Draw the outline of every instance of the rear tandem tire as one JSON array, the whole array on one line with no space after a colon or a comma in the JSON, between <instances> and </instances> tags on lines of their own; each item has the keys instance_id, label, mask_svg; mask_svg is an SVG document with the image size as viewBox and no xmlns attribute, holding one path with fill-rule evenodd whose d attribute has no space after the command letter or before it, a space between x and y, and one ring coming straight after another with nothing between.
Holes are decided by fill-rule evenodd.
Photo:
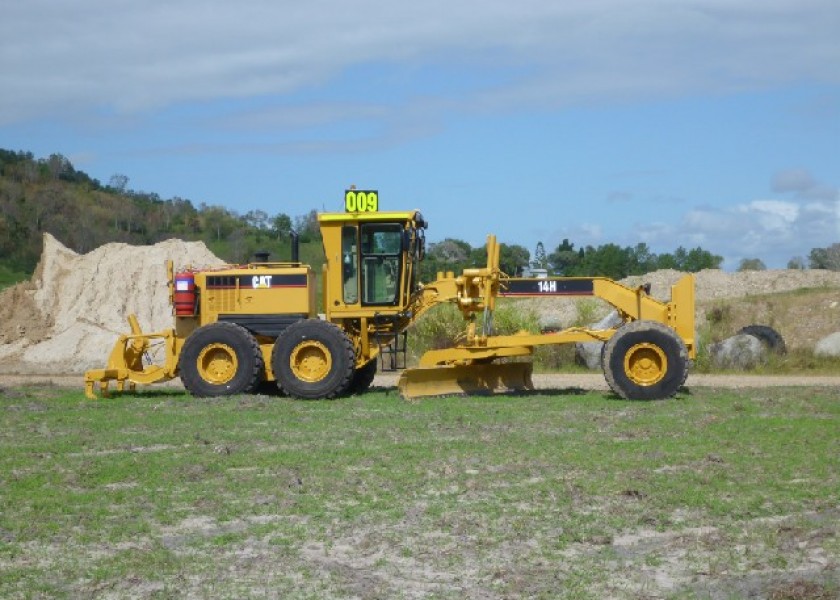
<instances>
[{"instance_id":1,"label":"rear tandem tire","mask_svg":"<svg viewBox=\"0 0 840 600\"><path fill-rule=\"evenodd\" d=\"M689 363L686 345L675 331L662 323L651 321L635 321L623 325L605 344L603 355L603 365L605 378L610 388L623 399L642 400L666 399L673 396L686 381Z\"/></svg>"},{"instance_id":2,"label":"rear tandem tire","mask_svg":"<svg viewBox=\"0 0 840 600\"><path fill-rule=\"evenodd\" d=\"M204 397L222 396L253 392L262 380L265 368L262 353L259 345L253 335L246 329L233 323L217 322L199 328L188 337L181 352L178 365L181 379L186 389L195 396Z\"/></svg>"},{"instance_id":3,"label":"rear tandem tire","mask_svg":"<svg viewBox=\"0 0 840 600\"><path fill-rule=\"evenodd\" d=\"M360 368L355 370L350 384L347 390L347 395L355 395L364 393L369 389L374 379L377 369L377 359L374 358Z\"/></svg>"},{"instance_id":4,"label":"rear tandem tire","mask_svg":"<svg viewBox=\"0 0 840 600\"><path fill-rule=\"evenodd\" d=\"M350 385L354 373L355 357L353 346L344 331L332 323L309 318L290 325L277 339L273 348L271 362L273 371L279 386L292 397L308 399L333 398L344 393Z\"/></svg>"}]
</instances>

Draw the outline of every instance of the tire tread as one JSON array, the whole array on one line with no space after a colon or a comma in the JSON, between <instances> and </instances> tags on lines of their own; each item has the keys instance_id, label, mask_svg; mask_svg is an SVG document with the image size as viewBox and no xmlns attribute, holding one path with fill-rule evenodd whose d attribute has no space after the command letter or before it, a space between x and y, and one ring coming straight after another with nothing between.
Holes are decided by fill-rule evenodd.
<instances>
[{"instance_id":1,"label":"tire tread","mask_svg":"<svg viewBox=\"0 0 840 600\"><path fill-rule=\"evenodd\" d=\"M606 342L603 353L603 369L606 382L613 392L625 399L640 399L651 400L672 397L686 382L689 370L688 352L684 342L673 329L660 322L644 320L638 320L627 323L619 328L613 336ZM614 368L613 359L616 352L622 350L622 346L629 337L655 343L665 352L670 371L672 364L676 363L679 370L675 378L667 371L663 380L652 386L638 386L626 377L623 367L624 357L620 357L621 368ZM654 338L645 340L645 337Z\"/></svg>"},{"instance_id":2,"label":"tire tread","mask_svg":"<svg viewBox=\"0 0 840 600\"><path fill-rule=\"evenodd\" d=\"M316 319L306 319L289 326L277 339L272 351L271 364L279 386L290 396L305 399L330 399L345 393L353 379L355 363L355 351L352 343L344 331L333 323ZM306 339L316 339L324 343L330 350L334 350L332 360L336 370L320 382L311 383L298 380L288 366L289 355L299 342Z\"/></svg>"},{"instance_id":3,"label":"tire tread","mask_svg":"<svg viewBox=\"0 0 840 600\"><path fill-rule=\"evenodd\" d=\"M201 327L192 333L187 339L180 353L178 369L181 380L185 387L192 395L202 397L232 395L240 393L253 393L261 383L265 368L262 352L254 336L246 328L234 323L218 321ZM230 345L237 353L241 353L240 365L251 363L250 373L232 387L220 387L206 382L197 371L192 363L205 346L216 341L221 341Z\"/></svg>"}]
</instances>

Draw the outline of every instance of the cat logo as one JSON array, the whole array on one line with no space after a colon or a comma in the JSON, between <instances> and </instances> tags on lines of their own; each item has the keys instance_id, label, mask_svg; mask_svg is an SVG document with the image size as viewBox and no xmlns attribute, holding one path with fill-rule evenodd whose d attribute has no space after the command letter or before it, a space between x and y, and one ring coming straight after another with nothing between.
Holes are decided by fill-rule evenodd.
<instances>
[{"instance_id":1,"label":"cat logo","mask_svg":"<svg viewBox=\"0 0 840 600\"><path fill-rule=\"evenodd\" d=\"M252 286L254 289L263 288L271 288L272 275L262 275L260 276L252 276Z\"/></svg>"}]
</instances>

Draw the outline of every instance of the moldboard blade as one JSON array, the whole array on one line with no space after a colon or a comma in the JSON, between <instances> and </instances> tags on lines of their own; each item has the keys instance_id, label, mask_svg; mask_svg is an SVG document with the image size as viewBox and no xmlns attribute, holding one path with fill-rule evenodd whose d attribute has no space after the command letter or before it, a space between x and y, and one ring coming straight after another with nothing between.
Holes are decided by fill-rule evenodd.
<instances>
[{"instance_id":1,"label":"moldboard blade","mask_svg":"<svg viewBox=\"0 0 840 600\"><path fill-rule=\"evenodd\" d=\"M407 369L402 373L398 385L401 396L405 399L411 399L432 396L488 394L500 391L510 391L515 392L535 389L531 380L532 363L512 362L430 367Z\"/></svg>"}]
</instances>

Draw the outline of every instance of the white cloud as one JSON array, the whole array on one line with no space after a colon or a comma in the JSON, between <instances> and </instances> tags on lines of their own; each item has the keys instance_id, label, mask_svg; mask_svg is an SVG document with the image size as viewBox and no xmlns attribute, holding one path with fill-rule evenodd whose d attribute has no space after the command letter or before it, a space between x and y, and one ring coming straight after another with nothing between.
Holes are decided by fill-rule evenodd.
<instances>
[{"instance_id":1,"label":"white cloud","mask_svg":"<svg viewBox=\"0 0 840 600\"><path fill-rule=\"evenodd\" d=\"M737 220L729 218L724 210L713 208L698 208L689 211L683 218L683 225L687 234L698 234L720 236L733 235L738 231L739 227Z\"/></svg>"},{"instance_id":2,"label":"white cloud","mask_svg":"<svg viewBox=\"0 0 840 600\"><path fill-rule=\"evenodd\" d=\"M799 206L791 202L772 200L756 200L744 205L738 206L733 212L744 216L746 220L755 221L760 229L769 233L775 232L783 235L788 233L799 217Z\"/></svg>"},{"instance_id":3,"label":"white cloud","mask_svg":"<svg viewBox=\"0 0 840 600\"><path fill-rule=\"evenodd\" d=\"M5 5L0 23L0 124L60 114L140 111L181 102L287 94L324 85L346 69L369 65L391 65L395 71L426 66L449 69L456 75L478 74L470 92L456 100L490 110L527 105L559 106L575 102L703 91L715 92L781 85L793 81L839 82L840 37L835 34L840 5L832 0L694 0L686 2L601 0L521 0L430 1L419 3L386 3L378 1L313 0L306 2L191 0L174 1L80 0L73 2L30 0ZM500 71L507 75L503 86L490 84ZM356 103L362 86L347 91ZM374 104L376 93L364 96Z\"/></svg>"},{"instance_id":4,"label":"white cloud","mask_svg":"<svg viewBox=\"0 0 840 600\"><path fill-rule=\"evenodd\" d=\"M635 225L632 239L626 239L626 245L642 240L661 252L672 251L677 244L686 247L700 246L725 258L724 268L735 269L742 258L761 258L770 268L783 268L793 256L807 256L813 247L826 247L840 240L840 191L815 181L809 170L802 170L796 178L810 182L805 191L816 188L832 191L822 199L811 200L802 194L796 194L793 199L759 199L724 207L700 206L687 211L676 224L658 222Z\"/></svg>"},{"instance_id":5,"label":"white cloud","mask_svg":"<svg viewBox=\"0 0 840 600\"><path fill-rule=\"evenodd\" d=\"M807 255L811 248L827 246L837 240L840 215L837 202L813 202L803 206L792 202L777 200L757 200L720 210L699 209L689 212L674 233L680 237L697 240L704 248L725 255L727 268L733 268L741 258L762 258L768 266L783 267L792 256Z\"/></svg>"}]
</instances>

